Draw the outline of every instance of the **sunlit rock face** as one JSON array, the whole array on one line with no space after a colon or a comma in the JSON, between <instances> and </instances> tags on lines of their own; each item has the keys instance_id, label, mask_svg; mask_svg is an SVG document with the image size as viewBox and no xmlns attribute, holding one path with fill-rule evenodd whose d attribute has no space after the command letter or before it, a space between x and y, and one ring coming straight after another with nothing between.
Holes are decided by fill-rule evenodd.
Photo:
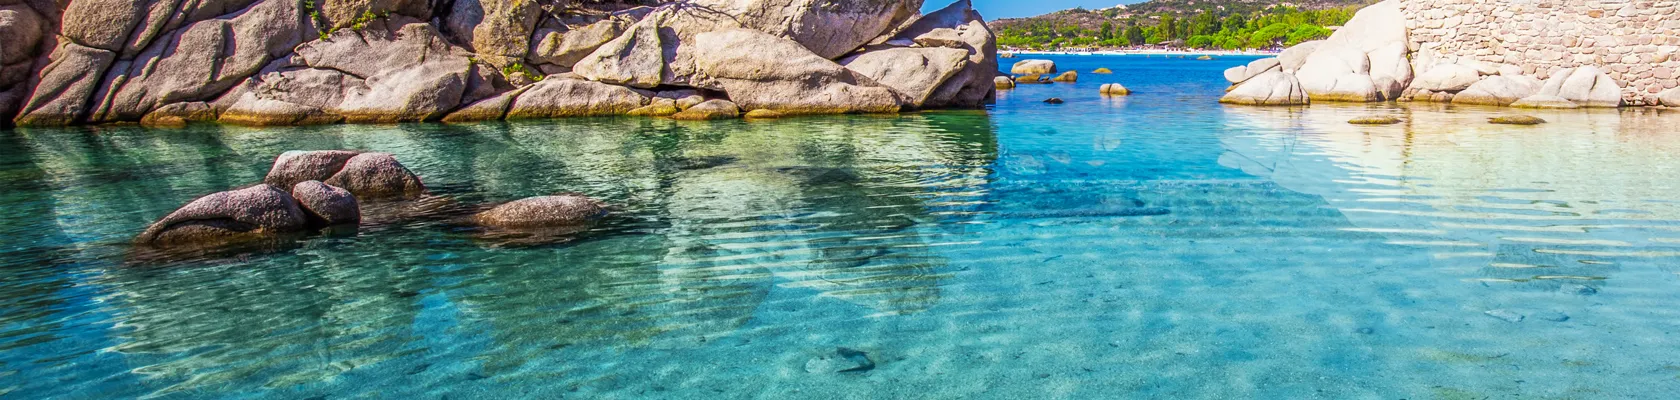
<instances>
[{"instance_id":1,"label":"sunlit rock face","mask_svg":"<svg viewBox=\"0 0 1680 400\"><path fill-rule=\"evenodd\" d=\"M0 51L0 112L11 125L52 126L140 121L173 126L202 121L258 126L481 120L621 115L646 105L651 94L631 89L705 89L744 106L743 113L765 108L785 114L889 113L921 108L977 108L991 101L993 88L983 83L995 74L995 36L966 0L923 17L920 0L853 0L818 2L802 0L635 0L628 2L576 4L561 7L529 1L453 1L443 5L414 0L233 0L182 4L87 0L55 6L45 2L13 2L0 7L0 34L10 40ZM835 62L869 46L888 46L937 55L941 65L909 76L886 76L882 60L860 64L855 72Z\"/></svg>"},{"instance_id":2,"label":"sunlit rock face","mask_svg":"<svg viewBox=\"0 0 1680 400\"><path fill-rule=\"evenodd\" d=\"M1680 78L1680 39L1674 39L1680 27L1663 21L1674 20L1678 11L1671 5L1647 2L1634 4L1491 2L1467 0L1386 0L1366 7L1327 40L1304 43L1288 49L1278 56L1283 72L1294 74L1313 101L1370 102L1400 100L1506 106L1532 96L1543 96L1553 108L1569 104L1584 107L1658 106ZM1226 76L1235 83L1255 74L1235 67ZM1545 86L1531 84L1544 79Z\"/></svg>"}]
</instances>

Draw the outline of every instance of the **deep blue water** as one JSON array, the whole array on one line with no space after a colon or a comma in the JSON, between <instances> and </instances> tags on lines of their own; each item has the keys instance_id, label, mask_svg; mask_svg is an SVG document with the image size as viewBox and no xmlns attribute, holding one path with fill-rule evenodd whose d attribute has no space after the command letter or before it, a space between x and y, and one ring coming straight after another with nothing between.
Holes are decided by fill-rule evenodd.
<instances>
[{"instance_id":1,"label":"deep blue water","mask_svg":"<svg viewBox=\"0 0 1680 400\"><path fill-rule=\"evenodd\" d=\"M0 398L1283 398L1669 398L1680 391L1680 187L1680 113L1659 111L1525 111L1552 121L1536 128L1487 125L1485 117L1516 111L1424 105L1319 105L1297 108L1221 107L1222 69L1251 58L1202 60L1133 56L1050 57L1082 74L1080 83L1018 87L987 110L691 123L639 118L257 129L201 125L179 130L118 126L0 131ZM433 192L465 206L575 190L618 206L614 220L562 243L510 243L480 236L446 217L373 218L354 232L305 237L276 249L167 260L137 258L128 241L152 221L197 196L257 182L280 151L342 148L391 152L427 181ZM1344 121L1373 113L1402 116L1402 125L1360 128ZM1096 89L1105 82L1123 82L1134 96L1102 99Z\"/></svg>"}]
</instances>

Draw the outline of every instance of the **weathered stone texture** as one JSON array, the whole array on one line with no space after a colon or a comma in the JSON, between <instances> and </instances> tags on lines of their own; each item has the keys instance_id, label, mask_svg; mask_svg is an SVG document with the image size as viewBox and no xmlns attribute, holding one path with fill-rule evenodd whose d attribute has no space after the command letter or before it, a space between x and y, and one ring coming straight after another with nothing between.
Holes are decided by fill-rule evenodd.
<instances>
[{"instance_id":1,"label":"weathered stone texture","mask_svg":"<svg viewBox=\"0 0 1680 400\"><path fill-rule=\"evenodd\" d=\"M1598 66L1622 88L1623 102L1627 105L1653 105L1658 103L1658 94L1673 86L1680 68L1680 57L1674 57L1680 49L1680 1L1624 0L1531 0L1509 1L1461 0L1399 0L1407 22L1414 65L1420 72L1433 65L1471 60L1509 66L1524 74L1546 79L1561 71L1582 66Z\"/></svg>"}]
</instances>

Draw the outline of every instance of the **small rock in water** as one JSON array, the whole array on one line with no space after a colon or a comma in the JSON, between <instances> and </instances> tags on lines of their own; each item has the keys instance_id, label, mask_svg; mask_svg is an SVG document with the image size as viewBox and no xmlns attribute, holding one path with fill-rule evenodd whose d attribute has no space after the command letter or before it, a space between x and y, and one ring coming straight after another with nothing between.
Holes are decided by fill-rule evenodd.
<instances>
[{"instance_id":1,"label":"small rock in water","mask_svg":"<svg viewBox=\"0 0 1680 400\"><path fill-rule=\"evenodd\" d=\"M1543 119L1537 117L1522 115L1515 115L1513 116L1508 116L1494 117L1489 119L1489 122L1495 124L1522 125L1536 125L1548 122Z\"/></svg>"},{"instance_id":2,"label":"small rock in water","mask_svg":"<svg viewBox=\"0 0 1680 400\"><path fill-rule=\"evenodd\" d=\"M1504 309L1497 309L1485 311L1485 314L1497 318L1514 323L1522 321L1525 317L1524 315L1516 312Z\"/></svg>"},{"instance_id":3,"label":"small rock in water","mask_svg":"<svg viewBox=\"0 0 1680 400\"><path fill-rule=\"evenodd\" d=\"M1560 291L1567 294L1581 295L1584 296L1597 294L1598 290L1591 286L1579 284L1566 284L1561 287Z\"/></svg>"},{"instance_id":4,"label":"small rock in water","mask_svg":"<svg viewBox=\"0 0 1680 400\"><path fill-rule=\"evenodd\" d=\"M1400 119L1392 116L1367 116L1352 119L1348 121L1350 124L1363 125L1386 125L1397 124L1402 122Z\"/></svg>"},{"instance_id":5,"label":"small rock in water","mask_svg":"<svg viewBox=\"0 0 1680 400\"><path fill-rule=\"evenodd\" d=\"M1545 312L1540 312L1533 315L1538 319L1555 322L1563 322L1567 321L1571 318L1564 313L1553 311L1549 311Z\"/></svg>"},{"instance_id":6,"label":"small rock in water","mask_svg":"<svg viewBox=\"0 0 1680 400\"><path fill-rule=\"evenodd\" d=\"M1063 104L1064 102L1062 99L1053 97L1045 100L1044 99L1044 103L1051 104Z\"/></svg>"},{"instance_id":7,"label":"small rock in water","mask_svg":"<svg viewBox=\"0 0 1680 400\"><path fill-rule=\"evenodd\" d=\"M837 348L837 354L854 363L857 363L855 367L844 369L837 372L862 372L871 370L875 367L875 363L865 352L853 349L842 347Z\"/></svg>"},{"instance_id":8,"label":"small rock in water","mask_svg":"<svg viewBox=\"0 0 1680 400\"><path fill-rule=\"evenodd\" d=\"M1367 327L1357 328L1356 332L1360 334L1364 334L1369 335L1374 333L1374 329L1372 328Z\"/></svg>"},{"instance_id":9,"label":"small rock in water","mask_svg":"<svg viewBox=\"0 0 1680 400\"><path fill-rule=\"evenodd\" d=\"M866 352L839 346L835 354L818 356L807 361L805 368L806 372L815 374L828 373L861 372L872 370L875 366L873 359L869 358Z\"/></svg>"}]
</instances>

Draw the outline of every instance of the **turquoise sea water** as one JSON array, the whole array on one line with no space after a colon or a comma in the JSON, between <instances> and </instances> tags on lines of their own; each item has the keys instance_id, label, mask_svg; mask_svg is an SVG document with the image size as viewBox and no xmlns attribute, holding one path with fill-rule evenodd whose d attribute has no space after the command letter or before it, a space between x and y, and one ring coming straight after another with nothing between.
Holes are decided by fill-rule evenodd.
<instances>
[{"instance_id":1,"label":"turquoise sea water","mask_svg":"<svg viewBox=\"0 0 1680 400\"><path fill-rule=\"evenodd\" d=\"M1484 398L1672 398L1680 383L1680 113L1654 110L1533 112L1553 122L1539 127L1494 126L1483 120L1512 110L1417 105L1316 105L1302 109L1218 106L1222 69L1250 59L1203 60L1071 55L1054 59L1084 74L1080 83L1019 87L987 110L691 123L638 118L258 129L206 125L174 130L117 126L0 131L0 397L11 398L1100 398L1459 399ZM391 152L427 181L433 192L465 207L557 192L583 192L620 208L610 222L559 243L513 243L480 236L449 216L373 217L357 231L305 237L276 249L168 261L137 258L127 242L149 223L197 196L257 182L280 151L341 148ZM1408 123L1381 127L1348 126L1346 119L1373 114L1399 115ZM1120 81L1138 94L1101 99L1097 87Z\"/></svg>"}]
</instances>

